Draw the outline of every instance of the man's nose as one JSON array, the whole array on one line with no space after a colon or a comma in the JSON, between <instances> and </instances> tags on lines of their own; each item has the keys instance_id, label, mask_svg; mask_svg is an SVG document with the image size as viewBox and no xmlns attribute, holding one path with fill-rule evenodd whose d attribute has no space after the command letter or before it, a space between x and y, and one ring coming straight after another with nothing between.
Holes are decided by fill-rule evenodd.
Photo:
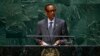
<instances>
[{"instance_id":1,"label":"man's nose","mask_svg":"<svg viewBox=\"0 0 100 56\"><path fill-rule=\"evenodd\" d=\"M50 12L53 14L54 14L54 11Z\"/></svg>"}]
</instances>

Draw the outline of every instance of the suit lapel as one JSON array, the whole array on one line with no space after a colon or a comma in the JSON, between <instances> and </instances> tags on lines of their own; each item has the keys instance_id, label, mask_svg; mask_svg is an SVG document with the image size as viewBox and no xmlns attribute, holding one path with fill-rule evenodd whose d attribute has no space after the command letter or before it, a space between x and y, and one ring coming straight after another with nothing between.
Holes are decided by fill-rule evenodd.
<instances>
[{"instance_id":1,"label":"suit lapel","mask_svg":"<svg viewBox=\"0 0 100 56\"><path fill-rule=\"evenodd\" d=\"M45 23L44 24L46 31L46 35L49 35L48 25L48 21L49 20L45 19Z\"/></svg>"},{"instance_id":2,"label":"suit lapel","mask_svg":"<svg viewBox=\"0 0 100 56\"><path fill-rule=\"evenodd\" d=\"M58 25L58 21L56 17L55 20L54 25L53 34L57 34L55 33L56 31L56 29Z\"/></svg>"}]
</instances>

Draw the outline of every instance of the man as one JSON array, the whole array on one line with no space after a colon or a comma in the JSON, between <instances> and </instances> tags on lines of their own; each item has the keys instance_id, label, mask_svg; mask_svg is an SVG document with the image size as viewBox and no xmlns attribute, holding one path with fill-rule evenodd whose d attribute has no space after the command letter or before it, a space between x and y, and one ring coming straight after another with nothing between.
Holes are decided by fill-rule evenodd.
<instances>
[{"instance_id":1,"label":"man","mask_svg":"<svg viewBox=\"0 0 100 56\"><path fill-rule=\"evenodd\" d=\"M61 45L65 43L65 38L61 37L61 38L58 38L58 37L53 37L53 36L61 36L61 35L63 36L63 35L68 35L68 31L67 31L67 25L66 25L66 22L63 20L56 17L55 17L55 13L56 13L56 7L53 4L48 4L45 6L45 12L47 17L48 17L38 22L38 25L37 25L37 35L48 35L45 37L42 38L41 40L40 38L37 38L36 41L38 42L38 44L43 45L43 46L47 46L47 45ZM47 37L48 36L48 37Z\"/></svg>"}]
</instances>

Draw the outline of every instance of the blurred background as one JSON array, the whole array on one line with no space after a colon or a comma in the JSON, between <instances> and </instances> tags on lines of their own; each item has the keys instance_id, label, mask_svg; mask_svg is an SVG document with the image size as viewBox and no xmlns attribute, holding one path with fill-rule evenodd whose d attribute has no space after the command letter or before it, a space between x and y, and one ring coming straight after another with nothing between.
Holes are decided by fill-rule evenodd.
<instances>
[{"instance_id":1,"label":"blurred background","mask_svg":"<svg viewBox=\"0 0 100 56\"><path fill-rule=\"evenodd\" d=\"M75 36L74 39L74 44L77 45L99 45L100 43L100 35L99 37L100 33L100 1L98 0L0 0L0 45L26 45L24 44L33 45L35 44L34 39L30 38L21 38L24 37L27 35L31 35L29 34L35 35L36 26L37 22L45 17L44 11L44 7L47 3L51 3L55 4L57 8L57 12L56 13L57 17L61 18L65 20L66 20L68 27L70 37L71 36Z\"/></svg>"},{"instance_id":2,"label":"blurred background","mask_svg":"<svg viewBox=\"0 0 100 56\"><path fill-rule=\"evenodd\" d=\"M57 17L64 19L67 22L69 34L71 36L75 36L74 39L73 44L76 45L88 45L99 46L100 44L100 0L0 0L0 46L3 45L34 45L36 44L33 38L27 38L26 35L35 35L36 30L36 26L37 22L45 17L44 11L44 7L47 3L51 3L55 4L57 8L57 12L56 13ZM96 56L95 54L99 55L100 55L99 52L100 48L94 48L90 47L92 48L85 48L87 49L81 48L76 48L75 47L77 56ZM23 53L25 49L22 48L22 49L19 49L19 51L14 51L10 52L10 54L14 52L15 52L15 54L20 52L22 50L22 53L20 53L20 56L22 56ZM9 48L5 50L7 52L3 51L4 49L1 48L0 55L3 56L5 55L1 55L2 53L4 54L8 52L9 52ZM10 49L13 50L17 50L15 49ZM70 51L69 49L68 53ZM19 54L15 55L18 56L18 55ZM33 53L32 51L31 53ZM94 54L92 53L96 53ZM31 56L31 54L29 55ZM66 51L65 52L66 54Z\"/></svg>"}]
</instances>

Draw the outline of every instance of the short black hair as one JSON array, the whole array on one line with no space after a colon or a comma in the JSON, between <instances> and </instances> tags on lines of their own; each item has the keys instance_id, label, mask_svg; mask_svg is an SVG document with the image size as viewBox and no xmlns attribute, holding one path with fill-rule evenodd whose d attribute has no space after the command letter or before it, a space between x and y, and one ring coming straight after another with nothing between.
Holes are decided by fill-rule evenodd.
<instances>
[{"instance_id":1,"label":"short black hair","mask_svg":"<svg viewBox=\"0 0 100 56\"><path fill-rule=\"evenodd\" d=\"M48 6L53 5L55 8L56 11L56 8L54 4L49 3L45 5L45 11L46 11Z\"/></svg>"}]
</instances>

